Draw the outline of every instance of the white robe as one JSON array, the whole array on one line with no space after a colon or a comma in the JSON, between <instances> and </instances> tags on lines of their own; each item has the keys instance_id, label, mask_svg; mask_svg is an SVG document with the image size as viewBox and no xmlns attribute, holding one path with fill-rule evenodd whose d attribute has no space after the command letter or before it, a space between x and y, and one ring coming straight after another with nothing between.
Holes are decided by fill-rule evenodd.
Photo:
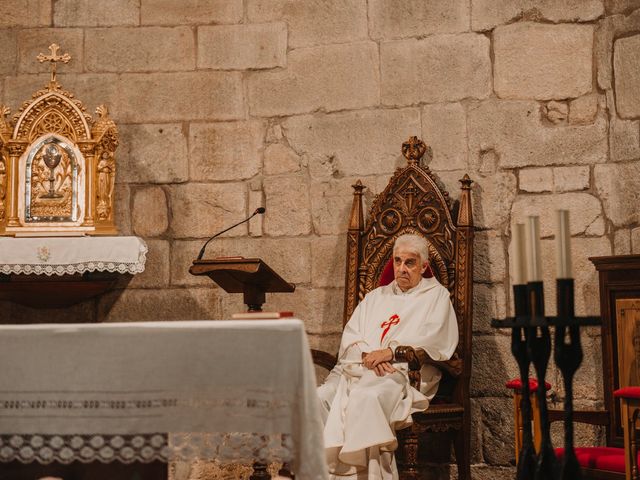
<instances>
[{"instance_id":1,"label":"white robe","mask_svg":"<svg viewBox=\"0 0 640 480\"><path fill-rule=\"evenodd\" d=\"M455 314L449 298L449 291L434 278L422 279L417 286L404 293L394 283L371 291L356 308L344 329L337 364L318 391L325 425L324 436L330 473L337 479L351 478L374 480L398 479L393 451L398 447L394 432L411 424L411 413L426 409L436 392L441 373L437 368L429 365L422 367L420 392L409 385L406 364L395 364L398 372L380 377L362 365L361 354L384 348L405 345L423 349L435 360L448 360L454 353L458 340L458 328Z\"/></svg>"}]
</instances>

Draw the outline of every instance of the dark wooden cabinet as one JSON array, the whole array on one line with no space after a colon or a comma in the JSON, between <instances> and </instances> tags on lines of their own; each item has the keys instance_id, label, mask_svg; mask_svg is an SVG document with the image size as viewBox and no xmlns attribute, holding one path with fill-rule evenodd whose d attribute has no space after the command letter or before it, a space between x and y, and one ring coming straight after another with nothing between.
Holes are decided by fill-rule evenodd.
<instances>
[{"instance_id":1,"label":"dark wooden cabinet","mask_svg":"<svg viewBox=\"0 0 640 480\"><path fill-rule=\"evenodd\" d=\"M607 430L607 444L611 446L624 447L620 407L618 400L613 397L613 391L626 386L640 386L640 255L627 255L622 256L590 257L599 274L600 296L602 323L602 351L604 399L609 418Z\"/></svg>"}]
</instances>

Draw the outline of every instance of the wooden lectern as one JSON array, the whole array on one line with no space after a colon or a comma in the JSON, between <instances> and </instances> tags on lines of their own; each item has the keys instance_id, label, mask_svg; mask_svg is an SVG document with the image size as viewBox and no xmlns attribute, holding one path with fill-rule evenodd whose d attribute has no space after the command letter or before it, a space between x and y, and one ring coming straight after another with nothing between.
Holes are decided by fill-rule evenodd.
<instances>
[{"instance_id":1,"label":"wooden lectern","mask_svg":"<svg viewBox=\"0 0 640 480\"><path fill-rule=\"evenodd\" d=\"M228 257L208 260L194 260L189 272L197 276L204 275L208 276L223 289L229 293L244 293L244 302L248 307L248 311L262 311L261 307L265 300L265 292L294 292L295 285L288 283L259 258Z\"/></svg>"}]
</instances>

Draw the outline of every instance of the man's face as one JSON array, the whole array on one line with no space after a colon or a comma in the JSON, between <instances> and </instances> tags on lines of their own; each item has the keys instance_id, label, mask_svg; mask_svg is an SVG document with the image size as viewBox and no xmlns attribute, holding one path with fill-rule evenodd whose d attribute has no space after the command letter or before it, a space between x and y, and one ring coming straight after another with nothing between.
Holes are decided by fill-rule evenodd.
<instances>
[{"instance_id":1,"label":"man's face","mask_svg":"<svg viewBox=\"0 0 640 480\"><path fill-rule=\"evenodd\" d=\"M393 261L395 278L398 285L402 291L406 291L416 286L420 281L427 266L427 261L421 262L419 255L414 252L402 248L398 248L394 253Z\"/></svg>"}]
</instances>

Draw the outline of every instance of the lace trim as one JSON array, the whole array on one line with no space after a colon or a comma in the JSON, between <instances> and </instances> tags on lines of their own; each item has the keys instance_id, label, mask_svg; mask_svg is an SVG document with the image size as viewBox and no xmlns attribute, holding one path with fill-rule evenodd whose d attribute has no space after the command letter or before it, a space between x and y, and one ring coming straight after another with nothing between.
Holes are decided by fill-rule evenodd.
<instances>
[{"instance_id":1,"label":"lace trim","mask_svg":"<svg viewBox=\"0 0 640 480\"><path fill-rule=\"evenodd\" d=\"M156 433L133 435L41 435L37 434L19 435L0 435L0 463L15 461L26 463L36 461L42 464L57 462L68 464L74 461L85 463L96 461L106 463L117 461L125 463L138 462L147 463L157 460L165 462L172 461L216 460L222 463L236 463L251 464L256 461L264 463L283 462L292 462L294 447L291 434L276 434L266 435L255 433L179 433L169 435L169 443L165 434Z\"/></svg>"},{"instance_id":2,"label":"lace trim","mask_svg":"<svg viewBox=\"0 0 640 480\"><path fill-rule=\"evenodd\" d=\"M160 434L128 435L15 435L0 435L0 462L4 463L18 460L23 463L29 463L35 461L44 464L55 462L66 464L76 461L87 463L95 461L106 463L114 461L119 461L123 463L139 462L148 463L155 460L166 461L170 456L166 435Z\"/></svg>"},{"instance_id":3,"label":"lace trim","mask_svg":"<svg viewBox=\"0 0 640 480\"><path fill-rule=\"evenodd\" d=\"M115 262L106 262L98 260L71 264L6 264L0 265L0 273L5 274L31 274L52 276L53 275L81 274L87 272L107 272L125 274L135 274L144 272L148 247L141 242L138 259L135 263Z\"/></svg>"}]
</instances>

